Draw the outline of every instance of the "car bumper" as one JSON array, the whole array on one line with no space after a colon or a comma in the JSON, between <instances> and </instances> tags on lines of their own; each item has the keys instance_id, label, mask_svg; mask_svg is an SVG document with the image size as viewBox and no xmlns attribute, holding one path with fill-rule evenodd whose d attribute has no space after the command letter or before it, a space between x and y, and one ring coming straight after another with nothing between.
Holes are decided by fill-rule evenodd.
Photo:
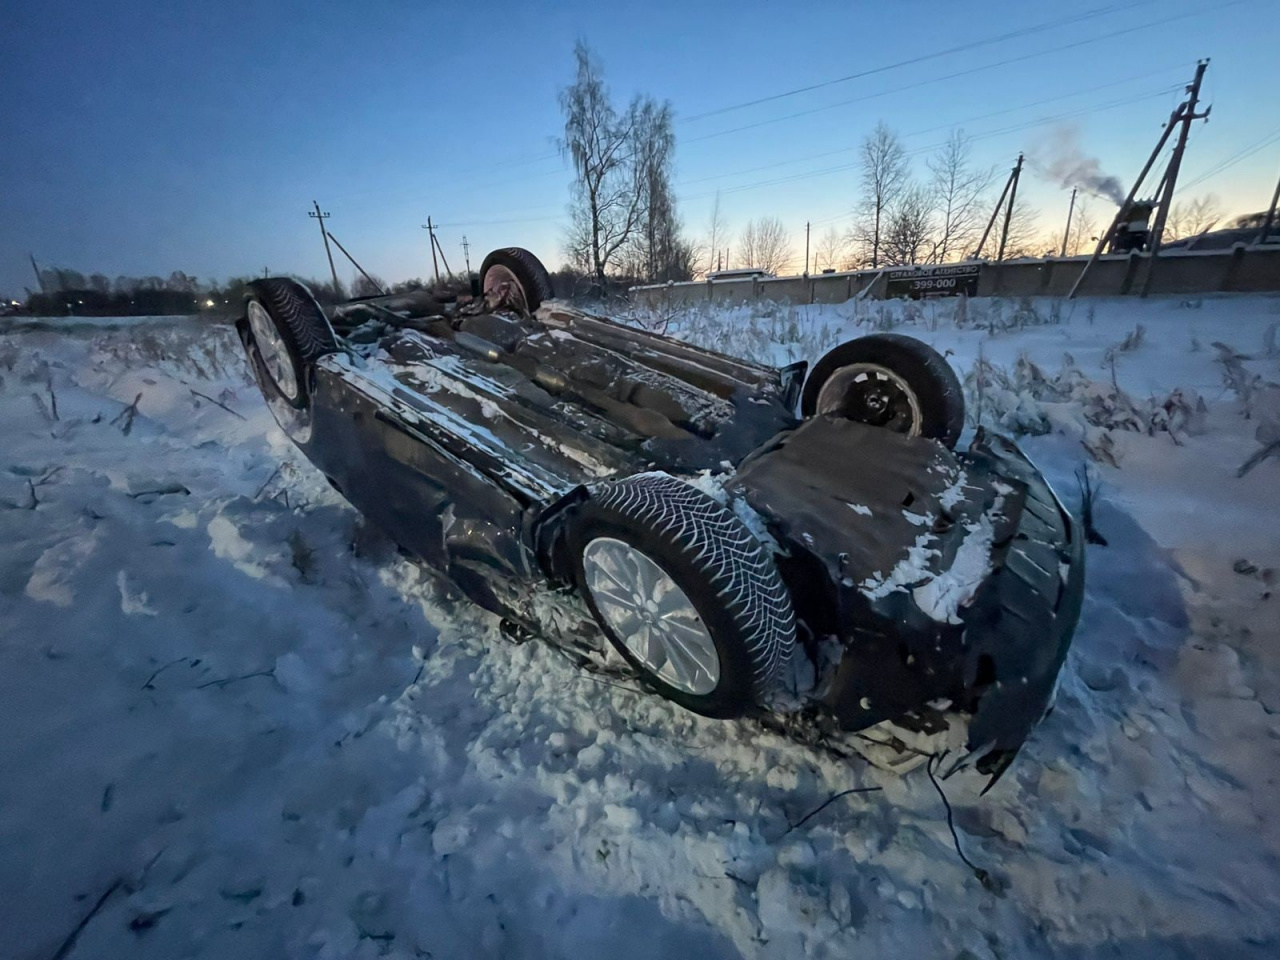
<instances>
[{"instance_id":1,"label":"car bumper","mask_svg":"<svg viewBox=\"0 0 1280 960\"><path fill-rule=\"evenodd\" d=\"M1001 546L992 575L963 618L965 628L964 679L972 710L967 739L979 771L998 779L1032 731L1053 706L1059 679L1082 607L1085 578L1085 538L1080 523L1066 510L1048 483L1013 442L1000 436L979 437L971 451L975 464L987 465L1020 495L1020 510L1010 539ZM982 669L984 656L995 673Z\"/></svg>"},{"instance_id":2,"label":"car bumper","mask_svg":"<svg viewBox=\"0 0 1280 960\"><path fill-rule=\"evenodd\" d=\"M955 453L932 441L910 438L850 422L818 417L779 439L742 467L733 485L764 518L785 551L778 561L798 614L815 637L834 636L840 641L839 662L822 677L817 695L826 724L850 733L888 721L925 738L964 723L971 760L979 770L997 778L1049 708L1080 610L1084 581L1083 532L1038 471L1011 440L980 431L967 452Z\"/></svg>"}]
</instances>

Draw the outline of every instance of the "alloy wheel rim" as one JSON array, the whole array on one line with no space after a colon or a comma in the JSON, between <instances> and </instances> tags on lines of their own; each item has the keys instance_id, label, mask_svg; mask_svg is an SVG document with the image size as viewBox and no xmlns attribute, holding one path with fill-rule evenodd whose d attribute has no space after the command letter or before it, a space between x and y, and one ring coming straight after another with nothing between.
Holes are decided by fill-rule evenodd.
<instances>
[{"instance_id":1,"label":"alloy wheel rim","mask_svg":"<svg viewBox=\"0 0 1280 960\"><path fill-rule=\"evenodd\" d=\"M257 300L251 300L248 305L248 320L264 366L274 385L290 400L296 400L298 395L298 384L292 360L276 326L263 306Z\"/></svg>"},{"instance_id":2,"label":"alloy wheel rim","mask_svg":"<svg viewBox=\"0 0 1280 960\"><path fill-rule=\"evenodd\" d=\"M660 680L685 693L705 696L717 687L720 675L719 655L709 631L686 594L665 570L641 551L618 539L602 537L593 539L584 549L583 560L586 583L597 608L616 636L637 659Z\"/></svg>"},{"instance_id":3,"label":"alloy wheel rim","mask_svg":"<svg viewBox=\"0 0 1280 960\"><path fill-rule=\"evenodd\" d=\"M819 392L816 405L817 413L824 415L837 415L911 436L920 436L922 415L918 398L906 381L892 369L877 364L857 363L842 367L833 372Z\"/></svg>"}]
</instances>

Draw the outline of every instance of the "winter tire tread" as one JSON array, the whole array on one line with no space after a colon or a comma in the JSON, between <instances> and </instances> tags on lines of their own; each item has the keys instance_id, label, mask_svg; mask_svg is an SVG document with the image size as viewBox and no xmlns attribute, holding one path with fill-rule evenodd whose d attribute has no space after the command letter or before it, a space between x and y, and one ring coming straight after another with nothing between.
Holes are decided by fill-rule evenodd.
<instances>
[{"instance_id":1,"label":"winter tire tread","mask_svg":"<svg viewBox=\"0 0 1280 960\"><path fill-rule=\"evenodd\" d=\"M527 307L530 312L535 311L544 302L554 298L555 294L549 272L539 259L528 250L518 247L496 249L487 255L481 265L480 272L481 284L491 266L498 265L504 266L514 274L523 289Z\"/></svg>"},{"instance_id":2,"label":"winter tire tread","mask_svg":"<svg viewBox=\"0 0 1280 960\"><path fill-rule=\"evenodd\" d=\"M917 338L893 333L881 333L854 339L832 349L815 364L803 388L801 400L801 412L807 418L816 412L818 396L824 384L839 369L854 363L875 363L890 369L905 380L916 394L920 404L922 420L920 435L937 440L953 448L964 428L964 397L959 379L946 359L931 346Z\"/></svg>"},{"instance_id":3,"label":"winter tire tread","mask_svg":"<svg viewBox=\"0 0 1280 960\"><path fill-rule=\"evenodd\" d=\"M718 689L706 698L679 694L651 676L646 678L666 697L707 716L735 716L744 713L776 684L786 667L795 645L795 620L790 598L770 555L739 518L707 494L669 475L645 474L599 485L579 526L575 551L581 576L581 552L600 523L645 533L658 549L642 548L664 567L674 566L687 575L678 581L708 621L708 605L723 614L719 625L708 622L723 656L739 657L749 679L745 689L730 691ZM635 667L639 664L611 634L611 641Z\"/></svg>"}]
</instances>

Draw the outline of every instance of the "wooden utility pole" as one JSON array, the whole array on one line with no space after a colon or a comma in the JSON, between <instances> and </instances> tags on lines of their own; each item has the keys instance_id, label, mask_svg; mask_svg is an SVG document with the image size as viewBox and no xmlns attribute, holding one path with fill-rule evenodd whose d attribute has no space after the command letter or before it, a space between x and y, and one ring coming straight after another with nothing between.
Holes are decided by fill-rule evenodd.
<instances>
[{"instance_id":1,"label":"wooden utility pole","mask_svg":"<svg viewBox=\"0 0 1280 960\"><path fill-rule=\"evenodd\" d=\"M471 275L471 270L469 260L469 245L465 233L463 236L461 245L464 252L464 260L468 277Z\"/></svg>"},{"instance_id":2,"label":"wooden utility pole","mask_svg":"<svg viewBox=\"0 0 1280 960\"><path fill-rule=\"evenodd\" d=\"M1071 292L1065 295L1068 300L1075 300L1075 296L1089 271L1102 255L1102 250L1114 235L1121 216L1128 214L1129 208L1142 185L1160 153L1164 148L1176 126L1187 108L1187 104L1179 104L1169 118L1169 123L1165 123L1165 128L1156 142L1156 147L1147 158L1147 162L1138 175L1119 209L1111 220L1111 225L1098 236L1098 246L1093 248L1093 254L1075 279L1075 283L1071 284Z\"/></svg>"},{"instance_id":3,"label":"wooden utility pole","mask_svg":"<svg viewBox=\"0 0 1280 960\"><path fill-rule=\"evenodd\" d=\"M1165 226L1172 204L1178 175L1188 139L1192 121L1209 117L1211 107L1202 113L1196 113L1202 79L1209 62L1208 58L1198 61L1195 75L1192 82L1187 88L1188 98L1184 105L1177 141L1161 182L1162 192L1158 193L1158 209L1156 222L1151 231L1149 243L1149 262L1141 293L1146 298L1152 285Z\"/></svg>"},{"instance_id":4,"label":"wooden utility pole","mask_svg":"<svg viewBox=\"0 0 1280 960\"><path fill-rule=\"evenodd\" d=\"M1278 203L1280 203L1280 181L1279 179L1269 208L1260 232L1254 242L1257 243L1262 243L1266 242L1275 223Z\"/></svg>"},{"instance_id":5,"label":"wooden utility pole","mask_svg":"<svg viewBox=\"0 0 1280 960\"><path fill-rule=\"evenodd\" d=\"M339 249L355 267L366 280L381 294L385 295L387 291L372 277L366 272L363 268L342 245L333 234L328 233L328 236Z\"/></svg>"},{"instance_id":6,"label":"wooden utility pole","mask_svg":"<svg viewBox=\"0 0 1280 960\"><path fill-rule=\"evenodd\" d=\"M1070 199L1068 215L1065 228L1061 254L1062 258L1067 256L1068 246L1075 201L1078 188L1073 187Z\"/></svg>"},{"instance_id":7,"label":"wooden utility pole","mask_svg":"<svg viewBox=\"0 0 1280 960\"><path fill-rule=\"evenodd\" d=\"M1012 214L1015 205L1017 188L1024 159L1023 154L1020 153L1011 174L1008 204L1006 208L1002 234L997 257L997 261L1003 260L1009 232Z\"/></svg>"},{"instance_id":8,"label":"wooden utility pole","mask_svg":"<svg viewBox=\"0 0 1280 960\"><path fill-rule=\"evenodd\" d=\"M447 260L441 244L438 237L434 236L432 237L436 250L439 254L440 259L444 266L446 276L452 275L452 271L447 262Z\"/></svg>"},{"instance_id":9,"label":"wooden utility pole","mask_svg":"<svg viewBox=\"0 0 1280 960\"><path fill-rule=\"evenodd\" d=\"M1004 203L1012 182L1012 175L1006 181L1001 194L994 208L978 245L975 249L973 256L977 258L981 253L1002 207Z\"/></svg>"},{"instance_id":10,"label":"wooden utility pole","mask_svg":"<svg viewBox=\"0 0 1280 960\"><path fill-rule=\"evenodd\" d=\"M324 245L331 272L335 297L341 298L342 294L329 244L328 234L323 221L331 216L328 212L321 212L318 202L313 200L314 210L307 215L316 219L321 230Z\"/></svg>"},{"instance_id":11,"label":"wooden utility pole","mask_svg":"<svg viewBox=\"0 0 1280 960\"><path fill-rule=\"evenodd\" d=\"M1198 61L1194 79L1187 89L1189 95L1182 114L1178 137L1164 177L1164 194L1159 203L1157 218L1151 232L1150 249L1153 260L1158 253L1175 189L1178 175L1188 139L1191 124L1194 120L1207 118L1210 110L1196 114L1202 80L1209 62L1208 58Z\"/></svg>"},{"instance_id":12,"label":"wooden utility pole","mask_svg":"<svg viewBox=\"0 0 1280 960\"><path fill-rule=\"evenodd\" d=\"M429 215L427 223L422 225L422 229L428 230L429 236L429 241L433 262L433 268L436 282L438 283L440 279L439 268L436 256L436 248L434 232L431 218Z\"/></svg>"},{"instance_id":13,"label":"wooden utility pole","mask_svg":"<svg viewBox=\"0 0 1280 960\"><path fill-rule=\"evenodd\" d=\"M804 276L808 277L809 273L810 238L810 223L806 221L806 244L805 263Z\"/></svg>"}]
</instances>

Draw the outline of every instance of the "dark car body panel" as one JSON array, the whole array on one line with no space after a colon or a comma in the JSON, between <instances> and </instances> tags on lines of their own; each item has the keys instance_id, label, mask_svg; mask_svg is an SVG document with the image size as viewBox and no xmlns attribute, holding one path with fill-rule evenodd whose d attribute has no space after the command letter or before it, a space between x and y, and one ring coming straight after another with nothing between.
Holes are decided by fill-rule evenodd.
<instances>
[{"instance_id":1,"label":"dark car body panel","mask_svg":"<svg viewBox=\"0 0 1280 960\"><path fill-rule=\"evenodd\" d=\"M916 722L924 730L937 719L927 705L943 701L972 715L968 745L989 757L983 768L998 773L1049 707L1078 616L1084 585L1083 537L1078 526L1025 456L1006 438L980 433L966 453L954 453L936 442L905 437L849 421L816 418L779 437L742 465L731 483L768 522L771 534L788 549L778 566L794 596L803 596L810 620L840 637L845 653L822 700L843 729L858 730L884 720ZM971 561L958 555L975 535L988 544L982 569L955 570ZM919 593L942 580L965 597L952 608ZM887 577L905 570L909 579L886 589Z\"/></svg>"},{"instance_id":2,"label":"dark car body panel","mask_svg":"<svg viewBox=\"0 0 1280 960\"><path fill-rule=\"evenodd\" d=\"M511 599L568 582L559 533L596 482L656 470L678 476L719 475L726 495L745 502L775 541L777 564L809 636L834 636L843 652L809 706L840 730L858 730L887 719L927 731L957 709L969 717L969 748L981 752L980 768L998 776L1049 705L1081 604L1084 550L1079 529L1041 477L1011 441L980 434L967 452L956 453L933 441L825 416L802 422L794 415L804 364L775 371L554 305L534 318L500 314L437 318L381 338L362 352L345 351L319 359L311 372L309 410L294 411L273 395L246 322L237 326L276 417L306 455L359 510L410 552L446 574L478 604L535 630L527 608ZM361 310L388 310L362 301Z\"/></svg>"}]
</instances>

